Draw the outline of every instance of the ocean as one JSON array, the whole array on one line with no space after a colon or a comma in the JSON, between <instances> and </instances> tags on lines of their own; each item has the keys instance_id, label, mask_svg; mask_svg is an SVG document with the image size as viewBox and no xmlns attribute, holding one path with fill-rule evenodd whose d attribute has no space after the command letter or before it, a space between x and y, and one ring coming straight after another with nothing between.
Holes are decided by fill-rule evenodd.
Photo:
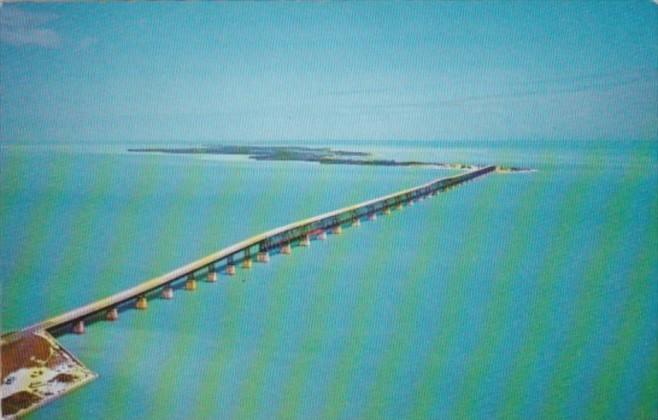
<instances>
[{"instance_id":1,"label":"ocean","mask_svg":"<svg viewBox=\"0 0 658 420\"><path fill-rule=\"evenodd\" d=\"M176 291L174 301L152 300L147 311L124 311L118 321L93 323L84 335L63 335L58 340L99 376L97 380L30 414L27 418L391 418L656 418L658 403L658 144L650 142L382 143L351 145L347 141L334 147L375 152L377 157L522 166L538 169L533 173L493 174L400 211L293 252L214 283L200 282L197 292ZM192 156L128 153L126 145L3 145L0 151L0 271L2 332L17 329L114 293L270 228L456 173L433 168L324 165L300 162L258 162L235 156Z\"/></svg>"}]
</instances>

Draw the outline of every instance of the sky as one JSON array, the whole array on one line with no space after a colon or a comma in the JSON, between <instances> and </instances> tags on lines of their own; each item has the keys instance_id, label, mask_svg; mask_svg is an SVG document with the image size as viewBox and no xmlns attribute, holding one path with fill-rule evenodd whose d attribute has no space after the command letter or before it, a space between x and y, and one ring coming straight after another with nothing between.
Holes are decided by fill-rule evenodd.
<instances>
[{"instance_id":1,"label":"sky","mask_svg":"<svg viewBox=\"0 0 658 420\"><path fill-rule=\"evenodd\" d=\"M0 8L0 141L6 143L120 143L314 141L470 141L605 141L658 140L658 5L651 0L619 2L473 2L145 3L45 4L5 3Z\"/></svg>"}]
</instances>

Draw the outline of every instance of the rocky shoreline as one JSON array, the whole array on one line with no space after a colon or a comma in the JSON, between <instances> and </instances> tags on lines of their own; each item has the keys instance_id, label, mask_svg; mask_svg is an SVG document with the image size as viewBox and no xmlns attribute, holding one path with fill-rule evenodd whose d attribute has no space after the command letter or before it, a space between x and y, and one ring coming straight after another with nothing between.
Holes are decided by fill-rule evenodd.
<instances>
[{"instance_id":1,"label":"rocky shoreline","mask_svg":"<svg viewBox=\"0 0 658 420\"><path fill-rule=\"evenodd\" d=\"M0 412L4 419L22 415L96 378L96 374L88 369L70 353L65 349L46 331L26 331L3 336L0 354L2 361L2 371L1 386L2 402Z\"/></svg>"}]
</instances>

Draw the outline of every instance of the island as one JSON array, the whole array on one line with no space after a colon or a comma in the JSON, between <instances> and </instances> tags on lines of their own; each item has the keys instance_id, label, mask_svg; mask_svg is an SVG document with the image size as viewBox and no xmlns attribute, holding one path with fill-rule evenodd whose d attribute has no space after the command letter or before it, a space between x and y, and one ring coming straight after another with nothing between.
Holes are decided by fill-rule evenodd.
<instances>
[{"instance_id":1,"label":"island","mask_svg":"<svg viewBox=\"0 0 658 420\"><path fill-rule=\"evenodd\" d=\"M412 161L401 161L390 159L373 159L371 153L354 151L338 150L326 147L271 146L231 145L221 145L215 145L171 148L167 147L149 148L129 148L128 152L149 153L227 155L243 155L258 161L289 161L312 162L323 164L347 165L382 166L430 166L443 169L474 170L488 166L483 164L448 163L411 160ZM501 172L515 172L530 171L530 169L514 167L500 167Z\"/></svg>"}]
</instances>

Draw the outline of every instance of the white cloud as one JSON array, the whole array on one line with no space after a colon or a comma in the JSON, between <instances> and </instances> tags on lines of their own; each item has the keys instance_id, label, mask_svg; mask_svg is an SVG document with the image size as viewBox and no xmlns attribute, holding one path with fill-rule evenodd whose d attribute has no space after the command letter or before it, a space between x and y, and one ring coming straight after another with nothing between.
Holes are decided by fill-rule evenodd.
<instances>
[{"instance_id":1,"label":"white cloud","mask_svg":"<svg viewBox=\"0 0 658 420\"><path fill-rule=\"evenodd\" d=\"M58 33L54 30L45 26L50 21L58 17L51 14L27 12L17 8L4 6L0 8L0 41L8 44L17 46L28 45L34 45L47 48L57 48L61 43L61 39Z\"/></svg>"}]
</instances>

